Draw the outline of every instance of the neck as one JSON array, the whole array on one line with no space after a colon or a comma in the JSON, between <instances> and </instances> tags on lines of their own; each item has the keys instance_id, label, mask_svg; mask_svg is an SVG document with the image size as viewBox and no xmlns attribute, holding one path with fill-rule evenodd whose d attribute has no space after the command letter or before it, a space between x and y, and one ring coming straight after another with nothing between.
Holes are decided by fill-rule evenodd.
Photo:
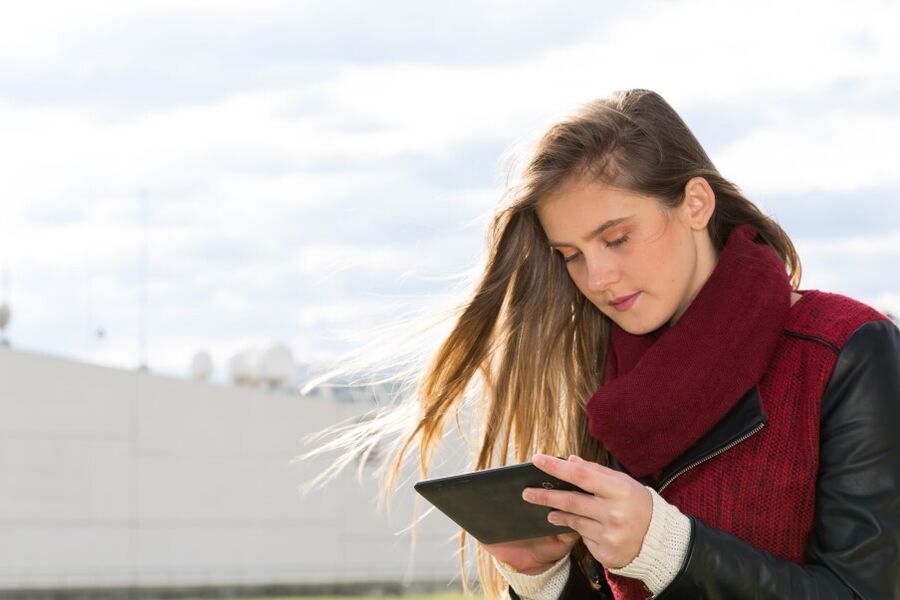
<instances>
[{"instance_id":1,"label":"neck","mask_svg":"<svg viewBox=\"0 0 900 600\"><path fill-rule=\"evenodd\" d=\"M718 260L718 253L706 228L698 232L694 232L693 240L695 245L697 261L694 276L689 286L685 302L680 307L669 321L669 326L675 325L696 297L714 270Z\"/></svg>"}]
</instances>

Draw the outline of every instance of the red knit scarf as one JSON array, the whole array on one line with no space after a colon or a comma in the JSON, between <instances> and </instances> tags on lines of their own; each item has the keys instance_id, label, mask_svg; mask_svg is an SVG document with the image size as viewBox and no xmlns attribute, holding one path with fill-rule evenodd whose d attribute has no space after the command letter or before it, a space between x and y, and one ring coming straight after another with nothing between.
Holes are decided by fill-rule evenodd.
<instances>
[{"instance_id":1,"label":"red knit scarf","mask_svg":"<svg viewBox=\"0 0 900 600\"><path fill-rule=\"evenodd\" d=\"M604 383L589 400L586 407L590 431L634 477L658 476L663 469L688 449L715 425L763 375L778 341L789 311L791 286L784 265L770 246L756 242L756 231L751 225L741 225L733 229L710 277L676 324L644 335L632 335L613 324Z\"/></svg>"}]
</instances>

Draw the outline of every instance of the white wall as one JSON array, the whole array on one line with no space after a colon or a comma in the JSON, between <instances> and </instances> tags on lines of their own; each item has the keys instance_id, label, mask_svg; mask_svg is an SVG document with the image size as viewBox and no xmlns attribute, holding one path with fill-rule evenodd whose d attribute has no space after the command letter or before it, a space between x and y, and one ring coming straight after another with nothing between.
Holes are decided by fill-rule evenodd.
<instances>
[{"instance_id":1,"label":"white wall","mask_svg":"<svg viewBox=\"0 0 900 600\"><path fill-rule=\"evenodd\" d=\"M347 473L321 491L301 499L296 488L323 467L322 461L290 465L288 461L302 451L302 436L371 408L365 404L176 380L20 352L0 347L0 588L135 585L277 583L319 583L410 580L419 581L450 580L458 575L455 527L439 513L430 514L419 527L414 566L410 572L409 535L394 535L408 524L412 511L412 482L398 498L392 516L374 509L375 484L360 484Z\"/></svg>"}]
</instances>

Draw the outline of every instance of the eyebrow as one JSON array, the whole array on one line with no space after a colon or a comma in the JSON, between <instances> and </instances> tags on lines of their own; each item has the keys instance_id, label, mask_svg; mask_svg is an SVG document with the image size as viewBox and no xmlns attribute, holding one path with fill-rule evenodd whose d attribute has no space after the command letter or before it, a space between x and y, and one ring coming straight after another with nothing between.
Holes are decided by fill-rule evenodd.
<instances>
[{"instance_id":1,"label":"eyebrow","mask_svg":"<svg viewBox=\"0 0 900 600\"><path fill-rule=\"evenodd\" d=\"M605 222L586 235L583 239L584 243L595 237L601 234L608 229L632 218L633 214L628 216L610 220ZM549 245L552 247L563 246L574 246L570 243L562 242L549 241Z\"/></svg>"}]
</instances>

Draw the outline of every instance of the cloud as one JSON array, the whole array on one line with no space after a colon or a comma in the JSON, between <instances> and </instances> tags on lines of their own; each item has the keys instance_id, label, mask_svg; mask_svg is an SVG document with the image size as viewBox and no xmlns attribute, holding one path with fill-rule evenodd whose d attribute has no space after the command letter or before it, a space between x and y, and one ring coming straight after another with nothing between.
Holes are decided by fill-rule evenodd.
<instances>
[{"instance_id":1,"label":"cloud","mask_svg":"<svg viewBox=\"0 0 900 600\"><path fill-rule=\"evenodd\" d=\"M441 5L414 3L240 2L25 3L0 22L0 176L5 220L0 225L0 268L12 269L13 343L123 366L134 364L140 318L141 255L147 245L147 324L151 366L181 373L195 350L205 346L216 355L285 340L301 359L336 354L347 348L338 332L357 330L397 313L397 305L443 294L455 284L452 276L480 261L485 226L503 185L500 158L506 149L537 134L553 119L583 101L633 85L657 89L683 114L722 171L777 217L798 240L810 284L871 298L896 292L897 173L891 162L897 151L900 50L893 28L900 9L889 3L724 4L705 1L604 6L593 3L464 2Z\"/></svg>"},{"instance_id":2,"label":"cloud","mask_svg":"<svg viewBox=\"0 0 900 600\"><path fill-rule=\"evenodd\" d=\"M897 266L900 262L900 228L882 234L868 235L852 235L841 237L800 238L794 240L803 263L805 287L822 289L842 293L875 305L886 294L894 294L900 287L900 270Z\"/></svg>"},{"instance_id":3,"label":"cloud","mask_svg":"<svg viewBox=\"0 0 900 600\"><path fill-rule=\"evenodd\" d=\"M897 319L900 319L900 294L893 292L882 292L876 299L874 303L875 307L883 312L888 313L897 323Z\"/></svg>"},{"instance_id":4,"label":"cloud","mask_svg":"<svg viewBox=\"0 0 900 600\"><path fill-rule=\"evenodd\" d=\"M762 193L787 193L805 191L853 192L867 187L891 185L900 187L900 171L896 168L897 142L900 137L900 114L893 116L850 114L829 111L809 117L794 115L756 130L721 152L718 167L725 172L732 173L735 180L748 182L747 187Z\"/></svg>"},{"instance_id":5,"label":"cloud","mask_svg":"<svg viewBox=\"0 0 900 600\"><path fill-rule=\"evenodd\" d=\"M900 228L900 212L897 208L897 199L900 195L900 185L867 186L853 191L828 190L785 193L780 191L764 192L745 190L750 196L766 213L771 215L793 236L800 238L839 239L855 232L864 232L868 234L884 234Z\"/></svg>"},{"instance_id":6,"label":"cloud","mask_svg":"<svg viewBox=\"0 0 900 600\"><path fill-rule=\"evenodd\" d=\"M611 5L598 12L594 6L577 1L483 2L468 0L442 5L392 0L375 4L358 0L341 3L340 9L323 0L301 2L262 0L258 2L125 2L81 1L77 7L59 2L26 3L7 14L0 32L0 91L17 103L43 106L76 105L99 116L122 117L174 106L212 104L228 96L248 91L316 84L332 76L339 66L407 63L484 66L535 56L554 46L595 34L615 17L633 10L626 5ZM551 21L542 16L549 10L555 14Z\"/></svg>"}]
</instances>

